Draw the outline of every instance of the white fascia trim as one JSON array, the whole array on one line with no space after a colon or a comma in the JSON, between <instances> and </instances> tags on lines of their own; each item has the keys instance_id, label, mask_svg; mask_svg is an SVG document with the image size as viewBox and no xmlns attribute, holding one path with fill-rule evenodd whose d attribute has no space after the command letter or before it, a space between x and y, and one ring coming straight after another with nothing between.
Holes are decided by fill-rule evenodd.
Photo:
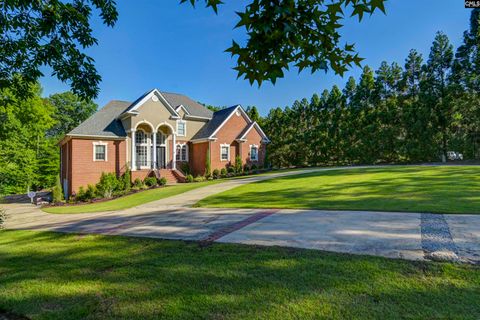
<instances>
[{"instance_id":1,"label":"white fascia trim","mask_svg":"<svg viewBox=\"0 0 480 320\"><path fill-rule=\"evenodd\" d=\"M257 129L260 133L263 139L269 142L271 142L270 141L266 135L258 124L257 122L253 122L247 130L239 140L245 140L245 138L248 133L253 127L257 128Z\"/></svg>"},{"instance_id":2,"label":"white fascia trim","mask_svg":"<svg viewBox=\"0 0 480 320\"><path fill-rule=\"evenodd\" d=\"M203 139L198 139L190 140L190 142L195 144L196 143L200 143L212 141L216 141L218 139L216 138L201 138Z\"/></svg>"},{"instance_id":3,"label":"white fascia trim","mask_svg":"<svg viewBox=\"0 0 480 320\"><path fill-rule=\"evenodd\" d=\"M108 144L107 142L99 141L94 141L96 142L92 142L93 146L93 161L96 162L107 162L108 160ZM94 148L98 145L101 146L105 146L105 159L96 159L96 148Z\"/></svg>"},{"instance_id":4,"label":"white fascia trim","mask_svg":"<svg viewBox=\"0 0 480 320\"><path fill-rule=\"evenodd\" d=\"M220 161L223 162L229 162L230 160L230 144L220 144ZM227 160L223 160L222 157L222 148L224 147L228 147Z\"/></svg>"},{"instance_id":5,"label":"white fascia trim","mask_svg":"<svg viewBox=\"0 0 480 320\"><path fill-rule=\"evenodd\" d=\"M74 138L78 137L81 138L100 138L112 140L125 140L128 138L126 137L116 137L97 135L92 135L74 134L70 134L72 135L68 135L65 137Z\"/></svg>"},{"instance_id":6,"label":"white fascia trim","mask_svg":"<svg viewBox=\"0 0 480 320\"><path fill-rule=\"evenodd\" d=\"M176 117L179 117L178 113L175 110L161 93L158 89L154 89L149 93L141 100L134 105L131 110L128 111L127 114L133 114L133 111L136 111L139 107L145 103L154 95L161 99L170 110L172 114Z\"/></svg>"},{"instance_id":7,"label":"white fascia trim","mask_svg":"<svg viewBox=\"0 0 480 320\"><path fill-rule=\"evenodd\" d=\"M246 113L241 105L237 105L236 107L231 113L217 128L210 136L209 138L211 138L215 136L215 135L232 116L238 111L246 118L248 123L252 123L252 122L247 113Z\"/></svg>"},{"instance_id":8,"label":"white fascia trim","mask_svg":"<svg viewBox=\"0 0 480 320\"><path fill-rule=\"evenodd\" d=\"M190 115L190 114L186 108L182 105L180 105L174 110L178 112L180 109L183 109L186 115Z\"/></svg>"},{"instance_id":9,"label":"white fascia trim","mask_svg":"<svg viewBox=\"0 0 480 320\"><path fill-rule=\"evenodd\" d=\"M213 118L209 117L194 116L192 115L187 115L186 114L185 119L189 119L196 120L194 119L203 120L210 120Z\"/></svg>"}]
</instances>

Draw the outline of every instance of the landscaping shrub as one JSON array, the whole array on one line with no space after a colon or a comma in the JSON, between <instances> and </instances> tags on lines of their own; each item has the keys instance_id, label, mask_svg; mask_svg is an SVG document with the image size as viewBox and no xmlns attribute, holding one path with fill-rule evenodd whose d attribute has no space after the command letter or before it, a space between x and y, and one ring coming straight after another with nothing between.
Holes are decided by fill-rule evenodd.
<instances>
[{"instance_id":1,"label":"landscaping shrub","mask_svg":"<svg viewBox=\"0 0 480 320\"><path fill-rule=\"evenodd\" d=\"M202 182L206 180L206 177L204 176L199 176L195 177L194 181L197 182Z\"/></svg>"},{"instance_id":2,"label":"landscaping shrub","mask_svg":"<svg viewBox=\"0 0 480 320\"><path fill-rule=\"evenodd\" d=\"M144 184L149 187L153 187L158 185L158 183L156 177L146 177L144 180Z\"/></svg>"},{"instance_id":3,"label":"landscaping shrub","mask_svg":"<svg viewBox=\"0 0 480 320\"><path fill-rule=\"evenodd\" d=\"M123 178L123 189L125 192L126 193L130 192L131 186L131 175L130 170L128 170L124 173Z\"/></svg>"},{"instance_id":4,"label":"landscaping shrub","mask_svg":"<svg viewBox=\"0 0 480 320\"><path fill-rule=\"evenodd\" d=\"M161 177L158 181L158 184L161 186L165 186L167 183L167 179L165 177Z\"/></svg>"},{"instance_id":5,"label":"landscaping shrub","mask_svg":"<svg viewBox=\"0 0 480 320\"><path fill-rule=\"evenodd\" d=\"M85 194L85 199L88 201L96 198L97 194L97 190L95 186L96 185L92 185L90 183L87 187Z\"/></svg>"},{"instance_id":6,"label":"landscaping shrub","mask_svg":"<svg viewBox=\"0 0 480 320\"><path fill-rule=\"evenodd\" d=\"M235 173L235 170L233 166L229 166L227 169L227 173L231 174Z\"/></svg>"},{"instance_id":7,"label":"landscaping shrub","mask_svg":"<svg viewBox=\"0 0 480 320\"><path fill-rule=\"evenodd\" d=\"M187 174L189 175L186 175L186 182L189 183L194 182L194 178L191 174Z\"/></svg>"},{"instance_id":8,"label":"landscaping shrub","mask_svg":"<svg viewBox=\"0 0 480 320\"><path fill-rule=\"evenodd\" d=\"M191 174L190 167L188 163L185 162L181 164L181 168L180 168L182 172L186 175L187 175Z\"/></svg>"},{"instance_id":9,"label":"landscaping shrub","mask_svg":"<svg viewBox=\"0 0 480 320\"><path fill-rule=\"evenodd\" d=\"M245 164L243 167L243 171L246 173L249 173L252 169L250 165L249 164Z\"/></svg>"},{"instance_id":10,"label":"landscaping shrub","mask_svg":"<svg viewBox=\"0 0 480 320\"><path fill-rule=\"evenodd\" d=\"M234 167L235 173L239 174L242 173L243 169L241 157L239 155L235 157L235 169Z\"/></svg>"},{"instance_id":11,"label":"landscaping shrub","mask_svg":"<svg viewBox=\"0 0 480 320\"><path fill-rule=\"evenodd\" d=\"M64 199L63 191L60 180L60 176L58 175L57 174L56 182L55 186L52 189L52 199L53 203L55 203L62 202Z\"/></svg>"},{"instance_id":12,"label":"landscaping shrub","mask_svg":"<svg viewBox=\"0 0 480 320\"><path fill-rule=\"evenodd\" d=\"M78 191L75 197L75 200L78 201L86 201L86 193L83 187L84 186L80 186Z\"/></svg>"},{"instance_id":13,"label":"landscaping shrub","mask_svg":"<svg viewBox=\"0 0 480 320\"><path fill-rule=\"evenodd\" d=\"M211 174L211 167L210 154L210 150L207 151L206 161L206 165L205 176L207 179L210 178Z\"/></svg>"},{"instance_id":14,"label":"landscaping shrub","mask_svg":"<svg viewBox=\"0 0 480 320\"><path fill-rule=\"evenodd\" d=\"M223 179L224 178L227 176L227 172L226 168L222 168L220 171L220 175Z\"/></svg>"},{"instance_id":15,"label":"landscaping shrub","mask_svg":"<svg viewBox=\"0 0 480 320\"><path fill-rule=\"evenodd\" d=\"M6 210L2 208L0 208L0 229L3 229L4 227L5 221L6 223L7 215Z\"/></svg>"},{"instance_id":16,"label":"landscaping shrub","mask_svg":"<svg viewBox=\"0 0 480 320\"><path fill-rule=\"evenodd\" d=\"M213 177L214 179L218 179L220 176L220 171L218 169L214 169L213 172Z\"/></svg>"},{"instance_id":17,"label":"landscaping shrub","mask_svg":"<svg viewBox=\"0 0 480 320\"><path fill-rule=\"evenodd\" d=\"M115 173L108 173L102 172L99 183L96 185L98 193L101 197L106 198L110 198L113 196L113 192L118 189L119 183L117 177Z\"/></svg>"},{"instance_id":18,"label":"landscaping shrub","mask_svg":"<svg viewBox=\"0 0 480 320\"><path fill-rule=\"evenodd\" d=\"M144 185L142 180L140 178L136 178L134 182L134 189L138 190L143 188Z\"/></svg>"}]
</instances>

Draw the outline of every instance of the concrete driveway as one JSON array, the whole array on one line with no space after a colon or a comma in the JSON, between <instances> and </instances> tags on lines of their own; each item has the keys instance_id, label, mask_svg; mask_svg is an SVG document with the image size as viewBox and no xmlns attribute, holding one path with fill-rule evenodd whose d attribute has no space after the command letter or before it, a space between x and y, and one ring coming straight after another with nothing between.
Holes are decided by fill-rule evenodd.
<instances>
[{"instance_id":1,"label":"concrete driveway","mask_svg":"<svg viewBox=\"0 0 480 320\"><path fill-rule=\"evenodd\" d=\"M291 172L285 172L228 181L223 183L193 190L180 195L156 201L125 210L114 212L79 214L48 214L29 204L13 204L5 205L9 216L6 227L12 229L48 230L61 232L90 233L201 241L205 243L220 242L249 244L273 246L273 245L370 255L417 260L431 259L460 261L480 263L480 215L440 215L434 214L351 211L236 209L191 208L191 205L203 198L244 184L276 177L328 169L313 169Z\"/></svg>"}]
</instances>

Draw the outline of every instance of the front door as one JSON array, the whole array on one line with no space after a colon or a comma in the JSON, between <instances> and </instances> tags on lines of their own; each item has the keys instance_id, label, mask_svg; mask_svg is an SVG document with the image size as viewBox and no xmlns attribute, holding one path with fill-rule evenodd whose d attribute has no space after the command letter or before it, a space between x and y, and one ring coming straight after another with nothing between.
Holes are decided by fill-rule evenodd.
<instances>
[{"instance_id":1,"label":"front door","mask_svg":"<svg viewBox=\"0 0 480 320\"><path fill-rule=\"evenodd\" d=\"M166 147L164 146L157 146L157 154L158 168L161 169L166 169Z\"/></svg>"}]
</instances>

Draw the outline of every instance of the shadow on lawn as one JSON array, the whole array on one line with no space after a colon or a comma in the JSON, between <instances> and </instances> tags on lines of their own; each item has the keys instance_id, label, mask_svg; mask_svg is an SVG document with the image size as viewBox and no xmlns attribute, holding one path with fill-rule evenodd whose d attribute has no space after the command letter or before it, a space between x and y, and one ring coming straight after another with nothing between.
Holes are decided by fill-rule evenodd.
<instances>
[{"instance_id":1,"label":"shadow on lawn","mask_svg":"<svg viewBox=\"0 0 480 320\"><path fill-rule=\"evenodd\" d=\"M243 190L233 194L226 192L200 201L200 205L217 206L231 202L236 204L241 197L240 207L282 208L286 207L312 209L378 210L450 213L480 213L480 179L474 179L480 172L478 168L472 167L391 167L387 168L374 168L324 171L284 177L258 182L253 185L243 187ZM355 176L359 176L360 181L355 181ZM342 182L346 177L348 182Z\"/></svg>"},{"instance_id":2,"label":"shadow on lawn","mask_svg":"<svg viewBox=\"0 0 480 320\"><path fill-rule=\"evenodd\" d=\"M277 318L352 318L379 319L409 317L421 318L480 317L480 308L477 303L480 297L478 269L471 266L457 266L446 264L420 263L283 248L266 248L238 245L216 244L204 249L194 243L115 237L66 235L50 233L3 231L0 236L0 307L33 318L115 318L136 319L159 318L170 319Z\"/></svg>"}]
</instances>

